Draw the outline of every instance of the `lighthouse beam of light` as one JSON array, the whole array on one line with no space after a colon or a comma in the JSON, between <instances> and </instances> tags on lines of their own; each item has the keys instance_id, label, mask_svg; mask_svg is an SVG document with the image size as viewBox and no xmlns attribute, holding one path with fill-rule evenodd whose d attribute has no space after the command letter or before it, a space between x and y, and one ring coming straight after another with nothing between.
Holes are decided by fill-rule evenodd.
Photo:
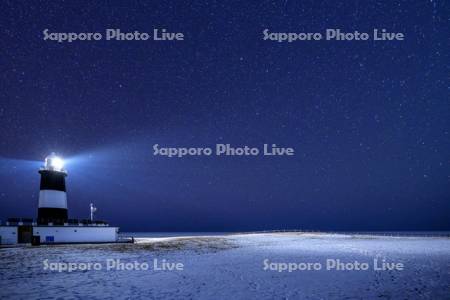
<instances>
[{"instance_id":1,"label":"lighthouse beam of light","mask_svg":"<svg viewBox=\"0 0 450 300\"><path fill-rule=\"evenodd\" d=\"M42 164L42 161L35 160L21 159L5 157L0 157L0 171L2 171L2 173L6 173L6 171L12 172L15 171L19 172L20 171L26 171L35 170L39 168Z\"/></svg>"},{"instance_id":2,"label":"lighthouse beam of light","mask_svg":"<svg viewBox=\"0 0 450 300\"><path fill-rule=\"evenodd\" d=\"M126 191L130 194L154 194L162 184L158 175L166 165L163 160L157 163L149 150L151 148L146 144L131 144L125 143L121 145L116 145L94 149L69 156L64 158L65 164L65 168L71 177L71 181L76 185L83 185L85 191L91 189L99 190L103 188L108 191L112 189ZM153 187L150 190L149 185Z\"/></svg>"}]
</instances>

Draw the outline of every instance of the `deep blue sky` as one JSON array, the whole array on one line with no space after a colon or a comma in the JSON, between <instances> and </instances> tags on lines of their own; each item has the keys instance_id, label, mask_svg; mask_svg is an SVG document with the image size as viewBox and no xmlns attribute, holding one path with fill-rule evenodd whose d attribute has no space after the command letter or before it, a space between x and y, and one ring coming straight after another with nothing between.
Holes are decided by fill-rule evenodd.
<instances>
[{"instance_id":1,"label":"deep blue sky","mask_svg":"<svg viewBox=\"0 0 450 300\"><path fill-rule=\"evenodd\" d=\"M125 230L221 231L275 229L358 230L450 230L450 132L448 3L444 1L265 1L210 1L202 3L190 1L114 2L48 1L3 1L0 10L1 33L0 130L0 218L36 216L39 185L38 168L46 154L55 151L67 157L69 213L71 217L87 218L90 201L99 206L98 216ZM174 159L152 156L152 145L156 143L174 147L211 147L218 143L259 147L265 142L295 148L295 157L206 157ZM119 28L123 31L151 32L155 28L184 32L185 42L105 41L62 43L44 41L42 31L46 28L53 32L104 32L106 28ZM283 43L262 40L264 28L277 32L323 32L328 28L339 28L345 31L371 32L375 28L404 33L406 40L391 42L357 41L318 41Z\"/></svg>"}]
</instances>

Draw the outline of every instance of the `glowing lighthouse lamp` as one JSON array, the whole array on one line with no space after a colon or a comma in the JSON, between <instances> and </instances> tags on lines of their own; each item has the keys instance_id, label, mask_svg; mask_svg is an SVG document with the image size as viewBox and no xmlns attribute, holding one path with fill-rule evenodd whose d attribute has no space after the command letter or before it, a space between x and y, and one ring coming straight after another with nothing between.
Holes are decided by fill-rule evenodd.
<instances>
[{"instance_id":1,"label":"glowing lighthouse lamp","mask_svg":"<svg viewBox=\"0 0 450 300\"><path fill-rule=\"evenodd\" d=\"M45 159L45 169L55 171L64 172L64 160L53 152L48 156Z\"/></svg>"}]
</instances>

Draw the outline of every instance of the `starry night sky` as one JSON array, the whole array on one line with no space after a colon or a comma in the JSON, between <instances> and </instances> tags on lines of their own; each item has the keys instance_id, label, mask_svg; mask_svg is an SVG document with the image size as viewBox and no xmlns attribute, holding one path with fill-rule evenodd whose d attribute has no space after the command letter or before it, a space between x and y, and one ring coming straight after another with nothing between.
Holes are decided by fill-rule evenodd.
<instances>
[{"instance_id":1,"label":"starry night sky","mask_svg":"<svg viewBox=\"0 0 450 300\"><path fill-rule=\"evenodd\" d=\"M2 1L0 12L1 31L0 134L0 217L36 217L39 188L38 169L46 155L54 151L67 158L69 213L71 217L88 218L90 201L99 208L97 216L127 231L220 231L282 229L335 230L450 230L450 160L449 44L448 3L440 1L285 1L121 1L60 1ZM270 143L295 148L295 157L203 157L167 158L153 155L152 145L156 143L172 147L213 147L217 143L257 147ZM119 28L123 31L152 32L154 27L185 33L185 40L177 42L133 41L99 41L64 43L43 40L42 31L47 28L52 32L104 32L106 28ZM370 32L376 28L405 33L405 41L310 41L287 43L264 41L262 31L267 28L275 32L323 32L328 28L340 28L344 31Z\"/></svg>"}]
</instances>

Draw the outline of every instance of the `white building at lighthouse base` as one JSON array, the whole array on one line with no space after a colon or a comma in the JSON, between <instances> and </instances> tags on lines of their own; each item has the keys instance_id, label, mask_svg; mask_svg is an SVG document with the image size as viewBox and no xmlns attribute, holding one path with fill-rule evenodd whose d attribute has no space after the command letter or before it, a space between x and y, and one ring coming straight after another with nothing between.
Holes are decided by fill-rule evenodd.
<instances>
[{"instance_id":1,"label":"white building at lighthouse base","mask_svg":"<svg viewBox=\"0 0 450 300\"><path fill-rule=\"evenodd\" d=\"M82 243L113 243L118 242L118 227L112 227L105 225L87 225L83 224L75 225L67 225L57 226L49 225L45 226L29 225L19 224L8 224L5 226L0 226L0 244L4 245L11 244L27 243L40 244L59 244Z\"/></svg>"},{"instance_id":2,"label":"white building at lighthouse base","mask_svg":"<svg viewBox=\"0 0 450 300\"><path fill-rule=\"evenodd\" d=\"M41 226L37 227L33 227L33 236L40 236L40 244L55 243L101 243L116 242L118 239L117 235L118 231L118 227L102 227L78 226L80 227L70 226L66 227L62 226L52 227L54 226Z\"/></svg>"}]
</instances>

